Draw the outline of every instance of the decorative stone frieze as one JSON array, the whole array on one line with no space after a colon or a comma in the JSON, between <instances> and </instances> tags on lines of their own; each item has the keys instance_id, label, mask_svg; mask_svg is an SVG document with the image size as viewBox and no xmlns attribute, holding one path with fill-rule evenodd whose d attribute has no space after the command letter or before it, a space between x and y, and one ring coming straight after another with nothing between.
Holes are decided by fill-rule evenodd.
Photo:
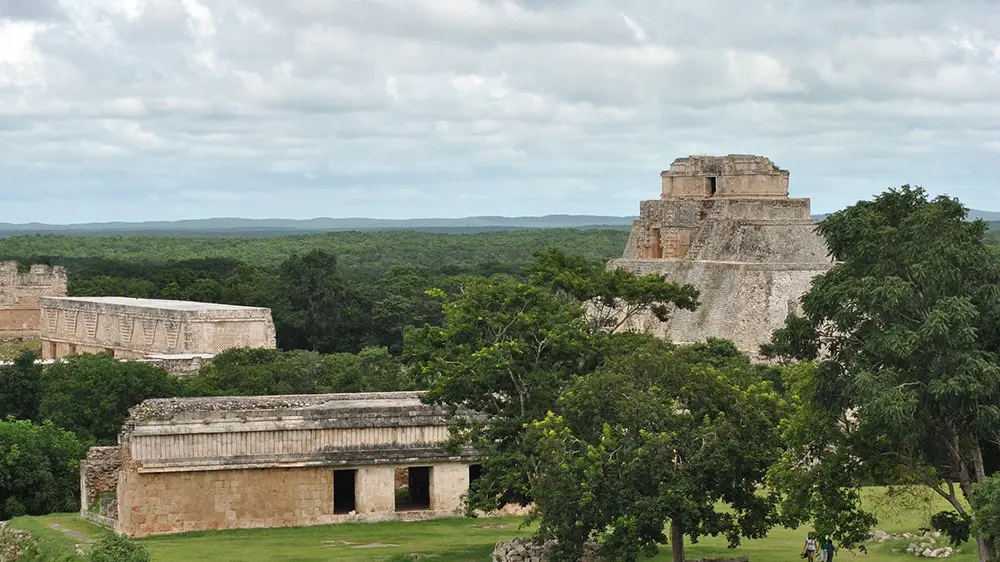
<instances>
[{"instance_id":1,"label":"decorative stone frieze","mask_svg":"<svg viewBox=\"0 0 1000 562\"><path fill-rule=\"evenodd\" d=\"M42 356L47 359L80 353L107 353L120 358L138 358L156 355L163 361L175 360L168 367L174 366L181 371L186 371L193 362L190 356L213 355L232 348L249 347L274 348L277 341L270 309L223 304L120 297L41 297L41 312Z\"/></svg>"}]
</instances>

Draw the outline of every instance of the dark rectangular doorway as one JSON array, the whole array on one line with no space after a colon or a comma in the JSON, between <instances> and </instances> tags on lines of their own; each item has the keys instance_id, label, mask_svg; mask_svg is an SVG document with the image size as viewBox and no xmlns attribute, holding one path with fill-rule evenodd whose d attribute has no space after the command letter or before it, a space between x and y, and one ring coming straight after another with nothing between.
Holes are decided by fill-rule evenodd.
<instances>
[{"instance_id":1,"label":"dark rectangular doorway","mask_svg":"<svg viewBox=\"0 0 1000 562\"><path fill-rule=\"evenodd\" d=\"M709 191L710 196L714 197L717 192L717 177L708 177L707 180Z\"/></svg>"},{"instance_id":2,"label":"dark rectangular doorway","mask_svg":"<svg viewBox=\"0 0 1000 562\"><path fill-rule=\"evenodd\" d=\"M334 514L347 514L356 510L356 470L335 470L333 480L333 492Z\"/></svg>"},{"instance_id":3,"label":"dark rectangular doorway","mask_svg":"<svg viewBox=\"0 0 1000 562\"><path fill-rule=\"evenodd\" d=\"M407 472L407 485L396 489L396 502L395 507L396 511L407 511L426 510L430 509L430 491L431 467L408 467Z\"/></svg>"}]
</instances>

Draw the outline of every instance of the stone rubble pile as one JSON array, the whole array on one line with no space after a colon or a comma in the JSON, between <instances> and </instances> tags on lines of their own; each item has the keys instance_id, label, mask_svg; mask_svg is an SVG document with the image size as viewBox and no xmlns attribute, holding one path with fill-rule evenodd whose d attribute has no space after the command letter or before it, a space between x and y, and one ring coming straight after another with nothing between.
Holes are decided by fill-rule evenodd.
<instances>
[{"instance_id":1,"label":"stone rubble pile","mask_svg":"<svg viewBox=\"0 0 1000 562\"><path fill-rule=\"evenodd\" d=\"M548 552L556 542L548 540L544 543L538 543L529 538L516 538L508 540L497 542L491 558L491 562L548 562ZM580 562L604 562L598 555L599 546L593 543L586 543L584 553Z\"/></svg>"},{"instance_id":2,"label":"stone rubble pile","mask_svg":"<svg viewBox=\"0 0 1000 562\"><path fill-rule=\"evenodd\" d=\"M497 543L492 555L491 562L547 562L548 553L556 541L547 541L543 544L535 542L528 538L516 538ZM604 562L598 554L600 547L594 543L586 543L580 562ZM745 556L737 558L698 558L692 562L749 562L749 558Z\"/></svg>"},{"instance_id":3,"label":"stone rubble pile","mask_svg":"<svg viewBox=\"0 0 1000 562\"><path fill-rule=\"evenodd\" d=\"M881 530L875 530L869 537L871 541L878 543L889 541L911 541L905 549L892 549L897 553L903 553L917 557L946 558L957 552L950 546L939 546L939 540L942 534L937 531L927 531L918 534L910 533L891 534Z\"/></svg>"},{"instance_id":4,"label":"stone rubble pile","mask_svg":"<svg viewBox=\"0 0 1000 562\"><path fill-rule=\"evenodd\" d=\"M26 549L36 545L38 543L29 532L6 527L6 522L0 522L0 562L17 562L18 559Z\"/></svg>"}]
</instances>

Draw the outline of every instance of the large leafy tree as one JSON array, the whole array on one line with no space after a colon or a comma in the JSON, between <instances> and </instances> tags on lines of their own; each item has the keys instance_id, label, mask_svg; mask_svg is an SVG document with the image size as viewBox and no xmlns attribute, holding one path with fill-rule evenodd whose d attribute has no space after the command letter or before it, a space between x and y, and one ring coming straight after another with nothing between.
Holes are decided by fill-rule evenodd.
<instances>
[{"instance_id":1,"label":"large leafy tree","mask_svg":"<svg viewBox=\"0 0 1000 562\"><path fill-rule=\"evenodd\" d=\"M587 316L585 302L601 296L651 304L661 297L670 305L693 307L694 290L689 287L681 287L657 277L627 279L623 272L606 272L602 266L552 250L538 254L530 269L532 278L528 283L507 275L466 279L453 298L448 298L442 290L434 293L443 300L443 325L408 330L405 340L405 356L419 368L418 378L429 388L427 400L445 406L453 415L466 408L484 416L475 419L461 418L454 444L470 444L483 456L483 472L470 493L470 508L495 509L511 502L526 504L534 500L530 476L538 459L524 441L527 425L546 416L579 378L590 373L608 357L627 354L631 351L621 338L608 336L608 326L594 324Z\"/></svg>"},{"instance_id":2,"label":"large leafy tree","mask_svg":"<svg viewBox=\"0 0 1000 562\"><path fill-rule=\"evenodd\" d=\"M586 329L581 303L501 274L492 278L471 278L466 280L459 297L448 300L441 291L445 319L442 326L427 326L407 331L405 343L405 357L417 365L419 378L429 386L428 400L446 406L453 415L461 409L470 409L488 417L488 421L465 420L455 442L471 444L485 457L484 472L470 498L471 507L489 509L513 502L528 503L531 497L526 476L527 459L521 446L525 424L544 416L573 379L586 371L593 346L592 336Z\"/></svg>"},{"instance_id":3,"label":"large leafy tree","mask_svg":"<svg viewBox=\"0 0 1000 562\"><path fill-rule=\"evenodd\" d=\"M847 474L907 478L927 485L950 503L958 517L968 522L973 516L962 499L976 504L973 490L989 474L988 451L1000 438L1000 266L985 242L986 223L966 220L967 211L955 198L929 198L923 189L903 185L829 216L819 226L838 265L817 279L803 301L804 319L791 319L787 328L776 334L770 353L820 359L807 397L814 422L826 421L823 435L801 431L794 450L798 458L785 463L785 482L844 489L858 485L858 478L845 478L836 464L853 467ZM990 536L978 536L980 561L992 559L997 553ZM832 513L813 512L821 525L842 527L850 522L835 520ZM840 495L856 507L857 496Z\"/></svg>"},{"instance_id":4,"label":"large leafy tree","mask_svg":"<svg viewBox=\"0 0 1000 562\"><path fill-rule=\"evenodd\" d=\"M610 559L635 560L640 553L654 554L659 543L669 542L663 531L668 520L674 562L684 562L684 535L696 540L703 535L726 535L732 548L739 544L742 537L761 538L777 521L777 495L757 492L769 467L779 458L782 444L778 424L785 402L759 369L727 342L680 347L646 336L617 336L632 352L611 357L594 373L578 379L561 398L558 411L533 424L528 439L535 461L530 477L543 539L557 539L557 553L563 560L578 560L585 541L597 539Z\"/></svg>"},{"instance_id":5,"label":"large leafy tree","mask_svg":"<svg viewBox=\"0 0 1000 562\"><path fill-rule=\"evenodd\" d=\"M61 427L73 431L82 441L95 441L101 444L114 444L130 408L146 399L177 396L181 394L181 382L161 369L152 365L138 362L121 362L103 354L88 354L64 359L46 368L42 375L42 397L39 409L39 419L51 421Z\"/></svg>"},{"instance_id":6,"label":"large leafy tree","mask_svg":"<svg viewBox=\"0 0 1000 562\"><path fill-rule=\"evenodd\" d=\"M338 269L336 256L322 250L315 250L303 255L293 255L281 264L279 271L281 297L279 305L275 311L275 322L279 338L279 346L285 349L306 349L323 353L342 352L356 352L362 348L370 333L368 318L370 305L359 292L355 290Z\"/></svg>"},{"instance_id":7,"label":"large leafy tree","mask_svg":"<svg viewBox=\"0 0 1000 562\"><path fill-rule=\"evenodd\" d=\"M533 283L568 295L588 305L588 322L590 330L614 332L627 324L632 318L644 313L650 313L665 322L674 308L693 310L698 306L698 292L692 285L682 285L669 280L665 276L653 274L641 276L625 269L616 268L608 270L599 263L587 260L581 256L569 255L553 246L544 251L536 253L528 268Z\"/></svg>"},{"instance_id":8,"label":"large leafy tree","mask_svg":"<svg viewBox=\"0 0 1000 562\"><path fill-rule=\"evenodd\" d=\"M36 363L36 354L30 350L25 350L17 356L10 365L0 365L0 420L9 416L21 419L33 420L37 417L41 395L41 382L42 366Z\"/></svg>"},{"instance_id":9,"label":"large leafy tree","mask_svg":"<svg viewBox=\"0 0 1000 562\"><path fill-rule=\"evenodd\" d=\"M39 515L55 512L66 512L78 509L79 487L79 460L85 456L86 448L73 434L50 423L39 424L26 420L8 419L0 422L0 521L23 515Z\"/></svg>"}]
</instances>

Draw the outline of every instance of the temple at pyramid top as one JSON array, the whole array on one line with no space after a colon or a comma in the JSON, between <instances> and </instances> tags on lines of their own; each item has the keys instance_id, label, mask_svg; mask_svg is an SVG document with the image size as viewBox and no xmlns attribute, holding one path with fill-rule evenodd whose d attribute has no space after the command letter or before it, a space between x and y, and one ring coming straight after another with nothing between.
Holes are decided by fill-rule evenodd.
<instances>
[{"instance_id":1,"label":"temple at pyramid top","mask_svg":"<svg viewBox=\"0 0 1000 562\"><path fill-rule=\"evenodd\" d=\"M669 169L661 173L662 185L662 198L667 199L749 198L788 198L789 171L778 168L769 158L753 155L731 154L726 156L690 156L675 159Z\"/></svg>"}]
</instances>

